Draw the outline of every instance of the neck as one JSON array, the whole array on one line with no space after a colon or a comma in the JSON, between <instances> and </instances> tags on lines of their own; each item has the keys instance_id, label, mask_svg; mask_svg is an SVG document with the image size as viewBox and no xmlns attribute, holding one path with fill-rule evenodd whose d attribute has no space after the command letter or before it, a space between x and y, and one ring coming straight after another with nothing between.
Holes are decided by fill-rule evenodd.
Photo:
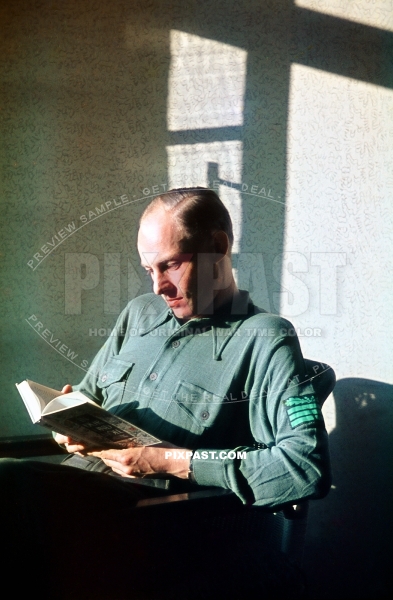
<instances>
[{"instance_id":1,"label":"neck","mask_svg":"<svg viewBox=\"0 0 393 600\"><path fill-rule=\"evenodd\" d=\"M226 305L232 306L235 297L239 292L239 291L233 278L231 275L231 281L229 286L224 289L221 289L217 291L213 299L213 302L208 305L200 314L195 315L189 318L197 318L210 317L217 313L219 313L222 307Z\"/></svg>"},{"instance_id":2,"label":"neck","mask_svg":"<svg viewBox=\"0 0 393 600\"><path fill-rule=\"evenodd\" d=\"M232 307L234 303L235 298L239 291L233 278L229 287L218 291L213 300L213 303L207 306L200 314L196 314L191 316L187 318L182 318L176 317L177 321L181 324L183 324L193 319L198 318L210 317L215 314L220 312L221 308L227 305Z\"/></svg>"},{"instance_id":3,"label":"neck","mask_svg":"<svg viewBox=\"0 0 393 600\"><path fill-rule=\"evenodd\" d=\"M231 284L225 289L219 290L214 298L213 305L213 309L211 312L213 313L220 309L224 305L232 301L234 297L239 291L234 280L232 275Z\"/></svg>"}]
</instances>

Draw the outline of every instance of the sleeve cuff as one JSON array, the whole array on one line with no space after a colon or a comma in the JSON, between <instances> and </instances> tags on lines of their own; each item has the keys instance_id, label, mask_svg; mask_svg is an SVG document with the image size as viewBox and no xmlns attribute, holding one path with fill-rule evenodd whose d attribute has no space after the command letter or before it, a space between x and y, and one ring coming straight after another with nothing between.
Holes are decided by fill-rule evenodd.
<instances>
[{"instance_id":1,"label":"sleeve cuff","mask_svg":"<svg viewBox=\"0 0 393 600\"><path fill-rule=\"evenodd\" d=\"M227 459L220 459L218 450L213 451L205 449L194 450L192 466L195 479L197 485L223 487L221 488L230 489L226 475L226 464ZM212 456L212 452L214 452L214 456Z\"/></svg>"},{"instance_id":2,"label":"sleeve cuff","mask_svg":"<svg viewBox=\"0 0 393 600\"><path fill-rule=\"evenodd\" d=\"M254 494L241 470L241 464L242 460L251 448L242 446L235 449L224 450L198 449L193 452L192 469L195 480L198 485L219 487L233 491L240 499L243 503L250 504L255 502ZM236 455L232 459L232 455Z\"/></svg>"}]
</instances>

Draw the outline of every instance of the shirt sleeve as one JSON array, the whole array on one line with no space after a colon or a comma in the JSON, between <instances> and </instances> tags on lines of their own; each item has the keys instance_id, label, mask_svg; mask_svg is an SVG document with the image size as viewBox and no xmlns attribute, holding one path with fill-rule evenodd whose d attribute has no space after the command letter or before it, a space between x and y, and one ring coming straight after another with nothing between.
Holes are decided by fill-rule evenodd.
<instances>
[{"instance_id":1,"label":"shirt sleeve","mask_svg":"<svg viewBox=\"0 0 393 600\"><path fill-rule=\"evenodd\" d=\"M204 450L209 453L209 449L201 449L193 460L193 470L196 482L202 485L214 485L230 489L246 503L272 507L295 502L302 499L323 497L330 490L331 480L328 440L319 402L307 374L297 337L280 336L275 341L268 361L256 361L254 383L249 400L249 415L252 434L255 440L255 447L243 447L227 449L223 459L211 456L207 459L198 458ZM258 443L268 445L263 449L258 449Z\"/></svg>"}]
</instances>

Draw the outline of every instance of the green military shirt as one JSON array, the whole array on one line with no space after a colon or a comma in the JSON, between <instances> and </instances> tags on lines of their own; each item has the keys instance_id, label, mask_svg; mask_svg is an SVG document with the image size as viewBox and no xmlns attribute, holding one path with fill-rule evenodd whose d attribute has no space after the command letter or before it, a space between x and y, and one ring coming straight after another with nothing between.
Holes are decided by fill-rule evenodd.
<instances>
[{"instance_id":1,"label":"green military shirt","mask_svg":"<svg viewBox=\"0 0 393 600\"><path fill-rule=\"evenodd\" d=\"M223 307L213 316L192 319L183 324L178 321L161 297L151 294L140 296L130 302L120 316L113 332L95 358L89 371L80 384L74 388L82 391L107 409L163 440L194 451L193 470L197 484L231 489L245 502L273 506L310 497L319 497L327 493L330 485L330 473L327 436L320 408L312 385L306 372L298 340L291 324L283 318L265 312L254 306L246 292L240 292L232 306Z\"/></svg>"}]
</instances>

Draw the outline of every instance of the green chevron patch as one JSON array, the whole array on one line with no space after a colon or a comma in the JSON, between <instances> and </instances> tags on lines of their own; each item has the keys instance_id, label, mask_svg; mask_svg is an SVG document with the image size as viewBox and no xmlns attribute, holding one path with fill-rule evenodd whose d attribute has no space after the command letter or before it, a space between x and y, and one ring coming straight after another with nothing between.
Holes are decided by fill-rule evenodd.
<instances>
[{"instance_id":1,"label":"green chevron patch","mask_svg":"<svg viewBox=\"0 0 393 600\"><path fill-rule=\"evenodd\" d=\"M311 394L310 396L292 397L286 400L285 403L291 426L293 429L302 424L307 423L321 422L323 419L320 406L315 396Z\"/></svg>"}]
</instances>

